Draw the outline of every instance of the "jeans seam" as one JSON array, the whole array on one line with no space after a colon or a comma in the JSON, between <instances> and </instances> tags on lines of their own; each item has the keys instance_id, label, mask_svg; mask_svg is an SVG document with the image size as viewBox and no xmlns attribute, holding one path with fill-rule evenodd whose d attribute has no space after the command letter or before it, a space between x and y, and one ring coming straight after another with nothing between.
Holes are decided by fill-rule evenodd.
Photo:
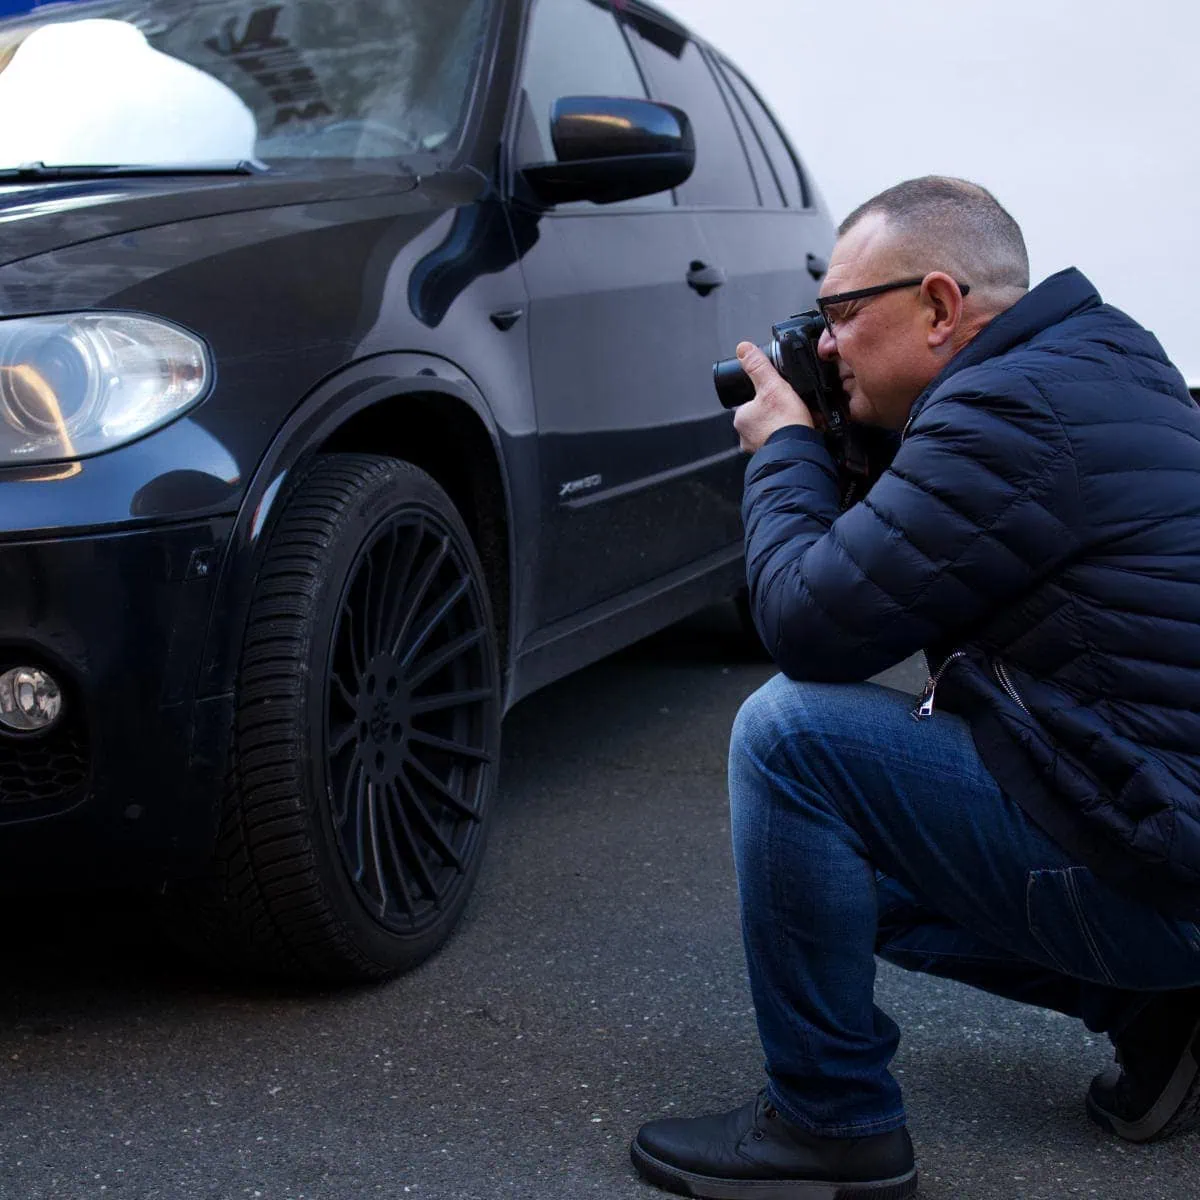
<instances>
[{"instance_id":1,"label":"jeans seam","mask_svg":"<svg viewBox=\"0 0 1200 1200\"><path fill-rule=\"evenodd\" d=\"M1028 870L1026 882L1026 920L1031 934L1059 972L1066 975L1072 974L1038 931L1034 915L1032 902L1034 885L1037 875L1047 873L1053 869L1045 868Z\"/></svg>"},{"instance_id":2,"label":"jeans seam","mask_svg":"<svg viewBox=\"0 0 1200 1200\"><path fill-rule=\"evenodd\" d=\"M903 1126L906 1122L906 1116L903 1110L889 1116L858 1122L829 1125L820 1125L812 1122L780 1099L777 1088L769 1082L767 1090L769 1098L773 1104L788 1121L817 1136L841 1138L863 1136L878 1132L884 1132Z\"/></svg>"},{"instance_id":3,"label":"jeans seam","mask_svg":"<svg viewBox=\"0 0 1200 1200\"><path fill-rule=\"evenodd\" d=\"M903 948L893 948L885 942L876 952L877 956L889 961L889 955L900 957L907 955L918 958L945 960L989 966L1011 964L1014 956L1002 954L987 956L975 954L963 954L947 951L926 951Z\"/></svg>"},{"instance_id":4,"label":"jeans seam","mask_svg":"<svg viewBox=\"0 0 1200 1200\"><path fill-rule=\"evenodd\" d=\"M1075 872L1081 868L1072 867L1065 869L1067 888L1077 924L1100 973L1109 984L1115 986L1115 980L1101 954L1086 917L1075 880Z\"/></svg>"},{"instance_id":5,"label":"jeans seam","mask_svg":"<svg viewBox=\"0 0 1200 1200\"><path fill-rule=\"evenodd\" d=\"M1032 868L1027 872L1026 889L1026 916L1030 933L1059 972L1073 978L1089 979L1087 974L1064 963L1042 932L1034 916L1033 897L1034 886L1040 876L1047 881L1054 877L1063 881L1063 893L1069 909L1069 916L1090 957L1092 964L1102 983L1115 987L1116 981L1102 955L1088 922L1075 879L1075 872L1087 868L1076 866L1070 867Z\"/></svg>"}]
</instances>

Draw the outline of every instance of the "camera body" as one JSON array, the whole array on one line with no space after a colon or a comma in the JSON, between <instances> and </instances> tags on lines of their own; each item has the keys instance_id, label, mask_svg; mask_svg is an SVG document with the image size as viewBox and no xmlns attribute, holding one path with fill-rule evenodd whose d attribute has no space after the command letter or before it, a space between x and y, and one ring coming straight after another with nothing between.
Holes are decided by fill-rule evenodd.
<instances>
[{"instance_id":1,"label":"camera body","mask_svg":"<svg viewBox=\"0 0 1200 1200\"><path fill-rule=\"evenodd\" d=\"M824 433L827 446L838 467L843 483L843 508L853 503L865 493L870 475L866 443L869 439L849 418L847 401L835 363L823 360L817 355L817 346L825 327L823 319L816 310L792 316L772 326L772 340L761 348L778 373L796 392L812 412L817 428ZM729 410L754 399L755 387L736 357L717 362L713 367L714 382L721 404Z\"/></svg>"}]
</instances>

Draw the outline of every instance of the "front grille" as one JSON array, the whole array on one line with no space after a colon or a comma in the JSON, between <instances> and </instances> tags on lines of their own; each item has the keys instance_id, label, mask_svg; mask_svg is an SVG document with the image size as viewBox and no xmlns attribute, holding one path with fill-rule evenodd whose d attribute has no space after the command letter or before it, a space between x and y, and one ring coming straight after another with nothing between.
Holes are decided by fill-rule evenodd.
<instances>
[{"instance_id":1,"label":"front grille","mask_svg":"<svg viewBox=\"0 0 1200 1200\"><path fill-rule=\"evenodd\" d=\"M87 780L89 764L88 741L82 716L76 711L66 713L61 724L45 735L29 737L0 736L0 808L24 804L43 805L68 800Z\"/></svg>"}]
</instances>

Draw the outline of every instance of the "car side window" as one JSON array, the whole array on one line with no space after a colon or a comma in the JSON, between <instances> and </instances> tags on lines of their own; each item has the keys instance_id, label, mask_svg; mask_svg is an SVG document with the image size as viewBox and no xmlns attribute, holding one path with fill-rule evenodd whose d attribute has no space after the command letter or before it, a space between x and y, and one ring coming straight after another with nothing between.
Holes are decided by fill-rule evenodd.
<instances>
[{"instance_id":1,"label":"car side window","mask_svg":"<svg viewBox=\"0 0 1200 1200\"><path fill-rule=\"evenodd\" d=\"M692 176L675 190L680 205L759 208L759 198L736 126L708 62L700 47L682 32L631 12L625 16L655 99L680 107L691 118L696 144L696 163Z\"/></svg>"},{"instance_id":2,"label":"car side window","mask_svg":"<svg viewBox=\"0 0 1200 1200\"><path fill-rule=\"evenodd\" d=\"M770 113L741 73L726 60L721 59L719 64L747 118L753 126L773 165L779 183L789 207L808 207L808 201L799 165L785 137Z\"/></svg>"},{"instance_id":3,"label":"car side window","mask_svg":"<svg viewBox=\"0 0 1200 1200\"><path fill-rule=\"evenodd\" d=\"M716 73L723 94L732 113L746 153L758 191L761 204L765 207L773 209L782 209L785 205L783 194L762 142L739 101L732 91L731 85L719 69Z\"/></svg>"},{"instance_id":4,"label":"car side window","mask_svg":"<svg viewBox=\"0 0 1200 1200\"><path fill-rule=\"evenodd\" d=\"M553 104L561 97L572 95L647 98L647 92L635 60L607 0L541 0L535 6L528 33L523 78L522 108L517 135L516 166L556 160L550 127ZM603 208L670 206L675 202L669 190ZM587 203L559 207L593 207Z\"/></svg>"}]
</instances>

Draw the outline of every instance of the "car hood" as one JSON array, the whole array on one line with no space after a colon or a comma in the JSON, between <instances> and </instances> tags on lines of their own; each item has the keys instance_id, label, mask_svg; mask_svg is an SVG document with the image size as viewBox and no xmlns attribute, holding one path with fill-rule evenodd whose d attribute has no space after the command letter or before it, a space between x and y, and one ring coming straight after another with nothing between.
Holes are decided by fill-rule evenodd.
<instances>
[{"instance_id":1,"label":"car hood","mask_svg":"<svg viewBox=\"0 0 1200 1200\"><path fill-rule=\"evenodd\" d=\"M376 172L361 171L310 177L109 177L101 179L0 183L0 266L76 244L164 224L257 209L403 193L418 188L418 176L394 170Z\"/></svg>"}]
</instances>

